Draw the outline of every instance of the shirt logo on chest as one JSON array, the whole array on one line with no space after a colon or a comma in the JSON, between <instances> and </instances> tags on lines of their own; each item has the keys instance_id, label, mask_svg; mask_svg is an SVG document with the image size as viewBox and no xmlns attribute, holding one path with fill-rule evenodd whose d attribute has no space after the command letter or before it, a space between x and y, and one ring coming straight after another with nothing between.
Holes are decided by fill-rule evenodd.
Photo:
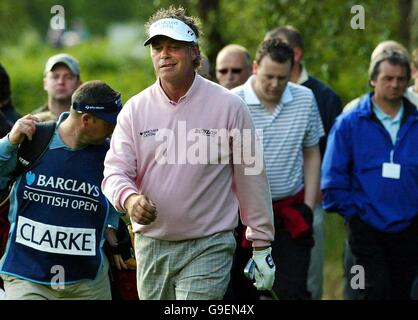
<instances>
[{"instance_id":1,"label":"shirt logo on chest","mask_svg":"<svg viewBox=\"0 0 418 320\"><path fill-rule=\"evenodd\" d=\"M148 129L150 130L146 130L139 133L140 136L145 138L147 137L156 136L157 133L159 129Z\"/></svg>"}]
</instances>

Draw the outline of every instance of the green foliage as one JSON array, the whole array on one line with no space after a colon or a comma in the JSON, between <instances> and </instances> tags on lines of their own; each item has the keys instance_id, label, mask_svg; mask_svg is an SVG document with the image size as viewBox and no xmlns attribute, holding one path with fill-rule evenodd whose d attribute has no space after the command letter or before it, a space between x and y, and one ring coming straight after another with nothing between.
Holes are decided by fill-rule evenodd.
<instances>
[{"instance_id":1,"label":"green foliage","mask_svg":"<svg viewBox=\"0 0 418 320\"><path fill-rule=\"evenodd\" d=\"M121 55L116 60L107 40L95 39L75 47L63 50L79 59L81 67L81 81L99 79L106 82L116 90L122 93L122 98L124 102L129 98L154 82L155 78L151 62L148 56L142 59ZM1 62L8 71L12 82L12 98L17 110L23 114L28 113L46 102L46 94L43 89L43 70L48 57L63 51L42 45L41 40L31 33L23 38L28 39L22 42L21 46L4 48L1 52Z\"/></svg>"},{"instance_id":2,"label":"green foliage","mask_svg":"<svg viewBox=\"0 0 418 320\"><path fill-rule=\"evenodd\" d=\"M2 1L0 1L0 20L1 24L0 31L0 37L2 46L6 43L12 42L19 33L22 32L29 22L29 18L27 13L24 9L22 2Z\"/></svg>"},{"instance_id":3,"label":"green foliage","mask_svg":"<svg viewBox=\"0 0 418 320\"><path fill-rule=\"evenodd\" d=\"M254 57L258 45L263 39L266 32L278 26L291 24L300 30L305 42L303 63L307 66L309 72L335 89L345 103L369 90L367 79L367 72L370 54L376 45L381 41L389 39L399 40L398 28L399 20L398 1L387 1L383 3L378 1L368 0L360 3L365 8L365 29L353 30L350 23L355 14L350 12L353 6L359 4L357 0L325 0L321 1L305 0L219 0L219 7L217 11L209 12L203 24L204 35L209 35L216 29L222 37L218 41L210 42L207 37L202 39L201 46L207 56L212 57L212 65L217 52L227 43L236 43L246 47ZM188 14L197 15L196 7L200 3L214 0L186 0L182 1L162 0L154 0L154 5L165 7L171 4L181 4L187 9Z\"/></svg>"},{"instance_id":4,"label":"green foliage","mask_svg":"<svg viewBox=\"0 0 418 320\"><path fill-rule=\"evenodd\" d=\"M149 5L148 1L136 0L125 1L109 0L95 0L91 1L79 0L61 0L57 2L56 0L21 0L17 1L9 0L2 0L0 3L0 19L2 26L0 33L0 37L4 40L3 36L10 35L5 39L9 42L15 42L19 39L12 36L19 35L24 26L30 25L36 31L40 34L45 35L48 29L51 18L55 15L51 13L51 8L55 5L62 5L65 11L66 27L71 27L75 20L80 20L84 22L90 32L94 35L103 35L109 23L117 21L142 21L148 17L153 11L153 6ZM9 27L7 31L2 28Z\"/></svg>"},{"instance_id":5,"label":"green foliage","mask_svg":"<svg viewBox=\"0 0 418 320\"><path fill-rule=\"evenodd\" d=\"M222 16L220 25L221 31L228 43L238 43L247 47L254 56L258 45L263 39L266 32L278 26L291 24L301 31L305 43L304 54L304 62L310 72L334 88L339 94L345 103L367 91L367 72L370 54L379 41L390 39L397 40L397 25L399 17L396 1L382 3L377 1L361 1L365 11L365 30L352 30L350 23L354 15L350 11L351 7L359 3L354 0L341 1L337 0L311 1L305 0L280 0L276 1L262 0L244 0L240 1L222 1L220 12Z\"/></svg>"},{"instance_id":6,"label":"green foliage","mask_svg":"<svg viewBox=\"0 0 418 320\"><path fill-rule=\"evenodd\" d=\"M115 22L136 22L142 25L157 9L171 5L183 5L189 15L201 15L204 36L201 40L201 47L207 56L212 57L212 70L217 52L227 43L236 43L246 46L252 55L268 30L281 25L291 24L301 30L305 43L303 62L311 73L334 88L345 103L368 90L367 75L370 54L379 41L391 39L399 40L399 18L398 1L352 0L196 0L132 0L128 1L112 0L62 0L58 3L54 0L0 0L0 61L9 72L12 83L12 97L17 110L24 114L31 111L45 102L46 98L42 83L44 66L48 57L59 52L67 52L78 58L81 65L83 81L101 79L122 93L122 101L126 100L154 82L155 77L149 55L145 50L143 58L135 58L131 48L121 48L103 37L109 25ZM343 219L336 215L326 215L325 268L324 299L342 299L342 249L345 237ZM93 38L75 47L60 49L49 47L44 40L52 15L49 10L56 4L64 5L67 28L77 19L82 19ZM350 25L353 15L350 10L355 4L361 4L365 10L365 30L353 30ZM202 13L202 7L211 9Z\"/></svg>"},{"instance_id":7,"label":"green foliage","mask_svg":"<svg viewBox=\"0 0 418 320\"><path fill-rule=\"evenodd\" d=\"M304 62L310 72L334 88L342 98L344 103L368 90L366 70L371 52L378 42L388 39L399 39L398 28L399 22L398 1L381 2L373 0L362 1L361 5L365 8L366 30L352 30L350 22L354 15L349 10L358 3L354 0L325 0L321 1L301 0L181 0L124 1L110 0L93 1L73 0L63 0L58 3L64 7L68 28L77 18L83 21L92 35L103 35L110 23L134 21L144 23L157 9L171 5L183 5L189 14L197 16L203 4L212 11L199 13L204 14L203 32L207 36L202 38L201 45L202 49L211 59L213 71L214 58L223 45L230 43L237 43L246 46L253 55L258 45L268 30L280 25L291 24L301 31L305 41L305 49ZM24 25L31 26L31 30L38 32L41 38L45 36L51 17L50 8L57 3L53 0L20 0L17 4L11 0L2 0L0 4L0 18L2 22L0 37L2 43L19 42L20 48ZM94 70L101 69L99 63L104 62L100 59L91 63ZM110 67L112 61L106 61L106 68ZM209 35L217 34L215 39Z\"/></svg>"}]
</instances>

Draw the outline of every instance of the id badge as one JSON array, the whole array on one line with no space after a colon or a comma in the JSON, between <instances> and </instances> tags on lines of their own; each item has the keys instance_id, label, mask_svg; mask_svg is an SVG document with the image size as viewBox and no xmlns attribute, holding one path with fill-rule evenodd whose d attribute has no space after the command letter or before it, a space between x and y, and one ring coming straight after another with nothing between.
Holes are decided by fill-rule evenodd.
<instances>
[{"instance_id":1,"label":"id badge","mask_svg":"<svg viewBox=\"0 0 418 320\"><path fill-rule=\"evenodd\" d=\"M383 163L382 170L382 177L386 178L395 179L400 179L400 175L401 167L399 164L393 163Z\"/></svg>"}]
</instances>

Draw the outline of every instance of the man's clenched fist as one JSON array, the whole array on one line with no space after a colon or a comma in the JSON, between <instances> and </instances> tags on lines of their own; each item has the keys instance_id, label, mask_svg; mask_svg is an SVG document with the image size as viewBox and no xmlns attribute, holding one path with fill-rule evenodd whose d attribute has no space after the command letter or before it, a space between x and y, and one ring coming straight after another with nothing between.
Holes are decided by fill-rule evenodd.
<instances>
[{"instance_id":1,"label":"man's clenched fist","mask_svg":"<svg viewBox=\"0 0 418 320\"><path fill-rule=\"evenodd\" d=\"M155 203L147 197L143 195L135 194L131 194L127 199L124 206L127 211L133 222L144 225L147 225L151 223L155 220L157 216L157 212Z\"/></svg>"}]
</instances>

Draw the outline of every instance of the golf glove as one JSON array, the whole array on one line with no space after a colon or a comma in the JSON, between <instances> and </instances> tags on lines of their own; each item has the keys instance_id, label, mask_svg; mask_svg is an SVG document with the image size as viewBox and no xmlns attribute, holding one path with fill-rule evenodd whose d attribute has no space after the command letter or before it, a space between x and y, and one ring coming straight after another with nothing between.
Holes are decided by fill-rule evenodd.
<instances>
[{"instance_id":1,"label":"golf glove","mask_svg":"<svg viewBox=\"0 0 418 320\"><path fill-rule=\"evenodd\" d=\"M252 258L255 263L255 285L258 290L271 290L274 282L275 276L275 265L271 253L271 247L264 249L259 251L253 250L253 254Z\"/></svg>"}]
</instances>

